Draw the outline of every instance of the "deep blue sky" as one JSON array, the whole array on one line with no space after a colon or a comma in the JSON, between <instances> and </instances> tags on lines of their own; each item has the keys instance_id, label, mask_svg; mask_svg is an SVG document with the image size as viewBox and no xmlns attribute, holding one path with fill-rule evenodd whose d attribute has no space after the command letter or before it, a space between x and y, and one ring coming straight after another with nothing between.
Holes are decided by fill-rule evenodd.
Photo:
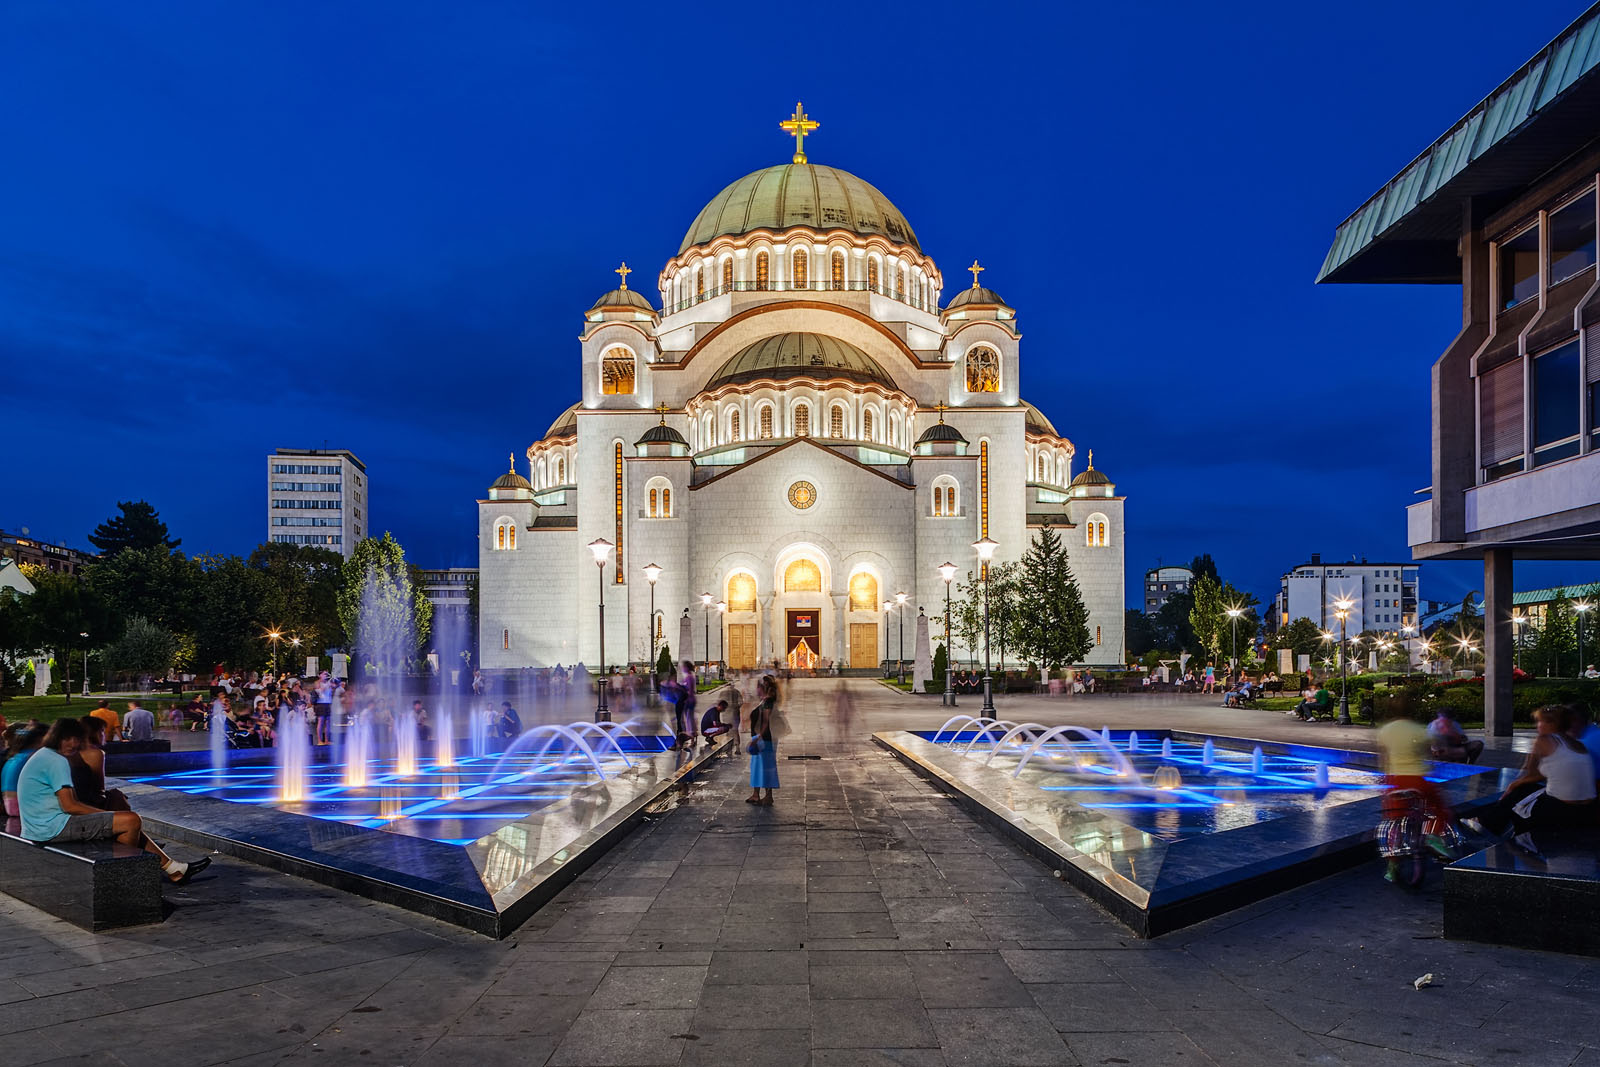
<instances>
[{"instance_id":1,"label":"deep blue sky","mask_svg":"<svg viewBox=\"0 0 1600 1067\"><path fill-rule=\"evenodd\" d=\"M975 256L989 268L983 278L1020 310L1024 392L1127 493L1130 603L1145 567L1211 551L1226 577L1264 596L1308 553L1394 559L1404 552L1403 508L1428 481L1428 370L1459 325L1459 291L1445 287L1313 287L1337 223L1583 10L1580 2L1477 2L1179 5L853 5L846 7L493 3L75 3L11 0L0 13L0 351L5 371L6 480L0 526L75 544L123 498L150 499L190 551L246 552L264 537L263 454L278 445L350 447L369 465L375 528L393 530L421 565L475 564L475 497L577 395L580 316L626 258L646 289L701 206L731 179L787 159L792 145L776 126L799 97L823 128L807 143L813 160L857 172L896 201L956 291ZM1473 565L1430 566L1423 594L1452 600L1482 582ZM1518 586L1599 576L1592 565L1519 566Z\"/></svg>"}]
</instances>

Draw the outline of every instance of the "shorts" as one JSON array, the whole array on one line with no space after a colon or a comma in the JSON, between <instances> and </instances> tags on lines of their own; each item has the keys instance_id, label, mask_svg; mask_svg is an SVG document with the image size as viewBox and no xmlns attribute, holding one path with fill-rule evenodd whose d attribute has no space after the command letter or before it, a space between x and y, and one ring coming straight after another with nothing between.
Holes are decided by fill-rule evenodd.
<instances>
[{"instance_id":1,"label":"shorts","mask_svg":"<svg viewBox=\"0 0 1600 1067\"><path fill-rule=\"evenodd\" d=\"M331 718L331 705L325 704L314 705L315 716L318 720Z\"/></svg>"},{"instance_id":2,"label":"shorts","mask_svg":"<svg viewBox=\"0 0 1600 1067\"><path fill-rule=\"evenodd\" d=\"M69 815L67 825L56 835L43 844L49 844L110 840L116 835L113 826L114 812L102 811L89 814Z\"/></svg>"}]
</instances>

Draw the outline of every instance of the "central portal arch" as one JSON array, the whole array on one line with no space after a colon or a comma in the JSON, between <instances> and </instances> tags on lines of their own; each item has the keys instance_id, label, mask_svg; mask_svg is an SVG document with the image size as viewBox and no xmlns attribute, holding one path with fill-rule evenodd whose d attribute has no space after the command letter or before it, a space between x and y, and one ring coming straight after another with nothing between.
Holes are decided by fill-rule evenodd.
<instances>
[{"instance_id":1,"label":"central portal arch","mask_svg":"<svg viewBox=\"0 0 1600 1067\"><path fill-rule=\"evenodd\" d=\"M814 544L798 543L785 548L775 559L774 572L775 601L773 623L774 655L781 662L797 668L819 667L817 660L835 662L839 653L829 636L834 614L832 568L829 556Z\"/></svg>"}]
</instances>

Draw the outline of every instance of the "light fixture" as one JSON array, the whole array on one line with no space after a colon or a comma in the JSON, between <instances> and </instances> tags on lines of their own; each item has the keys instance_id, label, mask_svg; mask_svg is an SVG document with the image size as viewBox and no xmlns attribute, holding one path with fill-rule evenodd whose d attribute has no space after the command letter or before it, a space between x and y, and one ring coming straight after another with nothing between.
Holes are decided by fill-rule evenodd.
<instances>
[{"instance_id":1,"label":"light fixture","mask_svg":"<svg viewBox=\"0 0 1600 1067\"><path fill-rule=\"evenodd\" d=\"M603 567L615 546L603 538L599 538L586 546L593 554L596 564Z\"/></svg>"},{"instance_id":2,"label":"light fixture","mask_svg":"<svg viewBox=\"0 0 1600 1067\"><path fill-rule=\"evenodd\" d=\"M663 572L663 568L655 564L651 563L646 565L642 569L649 583L654 585Z\"/></svg>"},{"instance_id":3,"label":"light fixture","mask_svg":"<svg viewBox=\"0 0 1600 1067\"><path fill-rule=\"evenodd\" d=\"M973 543L972 547L977 551L980 561L986 563L991 562L1000 543L984 535L979 541Z\"/></svg>"},{"instance_id":4,"label":"light fixture","mask_svg":"<svg viewBox=\"0 0 1600 1067\"><path fill-rule=\"evenodd\" d=\"M942 579L947 585L953 581L958 569L955 564L948 562L937 567Z\"/></svg>"}]
</instances>

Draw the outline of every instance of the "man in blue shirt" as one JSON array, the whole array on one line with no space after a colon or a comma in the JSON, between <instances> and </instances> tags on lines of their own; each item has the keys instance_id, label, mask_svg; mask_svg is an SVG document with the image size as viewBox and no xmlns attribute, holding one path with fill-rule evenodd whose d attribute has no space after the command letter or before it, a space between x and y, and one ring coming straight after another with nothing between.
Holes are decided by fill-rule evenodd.
<instances>
[{"instance_id":1,"label":"man in blue shirt","mask_svg":"<svg viewBox=\"0 0 1600 1067\"><path fill-rule=\"evenodd\" d=\"M72 784L70 758L80 750L87 732L78 719L62 718L52 725L41 748L29 757L20 774L17 787L22 836L39 844L110 840L139 847L157 857L170 881L181 886L209 865L209 856L187 864L175 862L142 832L142 821L134 811L104 811L79 801Z\"/></svg>"},{"instance_id":2,"label":"man in blue shirt","mask_svg":"<svg viewBox=\"0 0 1600 1067\"><path fill-rule=\"evenodd\" d=\"M127 714L123 717L123 728L126 739L130 741L148 741L153 739L156 725L153 713L143 708L138 701L129 701Z\"/></svg>"}]
</instances>

